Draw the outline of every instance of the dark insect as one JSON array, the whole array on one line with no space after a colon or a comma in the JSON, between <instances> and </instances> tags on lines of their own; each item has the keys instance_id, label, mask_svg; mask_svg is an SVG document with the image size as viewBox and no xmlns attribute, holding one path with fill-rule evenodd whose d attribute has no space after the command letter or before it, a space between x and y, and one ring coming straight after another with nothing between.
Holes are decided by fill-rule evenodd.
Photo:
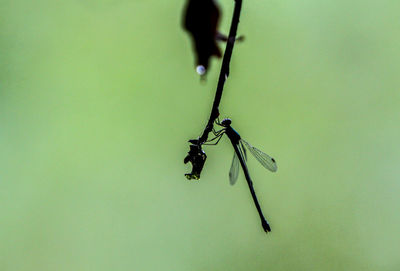
<instances>
[{"instance_id":1,"label":"dark insect","mask_svg":"<svg viewBox=\"0 0 400 271\"><path fill-rule=\"evenodd\" d=\"M219 22L220 12L219 8L214 0L188 0L184 15L183 27L191 34L194 43L194 47L196 54L196 61L197 65L196 70L200 75L204 75L208 68L210 59L212 56L221 57L221 51L217 44L217 40L227 40L227 37L222 35L217 31Z\"/></svg>"},{"instance_id":2,"label":"dark insect","mask_svg":"<svg viewBox=\"0 0 400 271\"><path fill-rule=\"evenodd\" d=\"M225 119L221 122L216 123L224 128L218 131L213 130L215 137L207 142L213 142L211 141L218 140L214 143L208 143L208 145L216 145L222 137L223 134L226 134L230 140L234 149L234 154L231 166L229 173L229 178L231 185L235 184L237 180L239 171L239 162L243 169L253 200L258 212L261 220L262 226L265 232L270 232L271 230L269 225L262 212L261 208L259 204L254 190L252 181L249 174L246 163L247 157L246 148L250 151L255 158L267 169L273 172L277 172L277 165L275 160L271 157L265 153L254 147L246 141L240 137L239 133L231 127L231 119Z\"/></svg>"}]
</instances>

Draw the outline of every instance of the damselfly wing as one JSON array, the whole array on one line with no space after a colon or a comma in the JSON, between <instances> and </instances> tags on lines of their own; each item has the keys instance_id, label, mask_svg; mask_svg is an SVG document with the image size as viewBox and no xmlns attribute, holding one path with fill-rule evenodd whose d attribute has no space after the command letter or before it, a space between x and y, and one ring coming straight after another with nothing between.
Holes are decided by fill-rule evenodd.
<instances>
[{"instance_id":1,"label":"damselfly wing","mask_svg":"<svg viewBox=\"0 0 400 271\"><path fill-rule=\"evenodd\" d=\"M239 140L244 143L244 144L250 151L253 155L264 167L272 172L276 172L277 170L277 165L275 160L267 154L256 148L243 139Z\"/></svg>"},{"instance_id":2,"label":"damselfly wing","mask_svg":"<svg viewBox=\"0 0 400 271\"><path fill-rule=\"evenodd\" d=\"M244 160L247 160L246 149L247 148L257 160L259 163L272 172L276 172L277 170L277 166L276 161L272 157L258 149L254 147L249 143L243 139L241 138L239 142L240 142L240 146L238 146L239 151L241 154ZM236 154L237 153L234 153L231 166L229 173L229 176L230 184L233 185L236 183L238 177L239 169L239 159Z\"/></svg>"}]
</instances>

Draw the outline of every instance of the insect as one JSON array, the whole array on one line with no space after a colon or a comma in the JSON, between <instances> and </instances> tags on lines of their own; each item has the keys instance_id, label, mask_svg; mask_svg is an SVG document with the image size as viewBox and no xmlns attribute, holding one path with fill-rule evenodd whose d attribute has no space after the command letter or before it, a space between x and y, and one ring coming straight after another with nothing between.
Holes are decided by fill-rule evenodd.
<instances>
[{"instance_id":1,"label":"insect","mask_svg":"<svg viewBox=\"0 0 400 271\"><path fill-rule=\"evenodd\" d=\"M255 205L257 209L258 213L260 217L262 226L265 232L270 232L271 230L270 226L264 216L260 206L256 195L254 189L253 184L246 165L247 156L246 147L252 154L264 167L272 172L277 172L277 165L275 160L267 154L256 148L246 141L242 139L238 132L231 127L232 120L227 118L221 122L217 121L216 124L224 128L218 131L213 130L215 137L207 142L217 141L214 143L205 143L208 145L216 145L220 140L225 133L230 140L234 149L234 154L229 172L229 176L230 184L233 185L236 183L238 177L239 169L239 162L242 168Z\"/></svg>"}]
</instances>

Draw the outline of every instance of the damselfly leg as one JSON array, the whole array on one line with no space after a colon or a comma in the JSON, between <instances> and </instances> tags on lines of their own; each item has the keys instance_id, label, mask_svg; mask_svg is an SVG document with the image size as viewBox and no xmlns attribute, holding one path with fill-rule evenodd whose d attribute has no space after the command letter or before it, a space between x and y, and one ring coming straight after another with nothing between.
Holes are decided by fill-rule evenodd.
<instances>
[{"instance_id":1,"label":"damselfly leg","mask_svg":"<svg viewBox=\"0 0 400 271\"><path fill-rule=\"evenodd\" d=\"M214 132L214 130L213 133L214 133L215 137L211 139L206 141L207 142L202 145L217 145L221 139L224 133L224 131L223 130L219 131L215 133ZM214 141L216 140L217 141L213 143L209 143Z\"/></svg>"},{"instance_id":2,"label":"damselfly leg","mask_svg":"<svg viewBox=\"0 0 400 271\"><path fill-rule=\"evenodd\" d=\"M224 128L217 131L213 126L212 131L212 132L215 137L206 141L207 142L202 145L217 145L221 139L223 135L226 131L226 129ZM220 125L219 121L219 117L216 121L216 124ZM211 142L215 141L216 139L216 142L212 143Z\"/></svg>"}]
</instances>

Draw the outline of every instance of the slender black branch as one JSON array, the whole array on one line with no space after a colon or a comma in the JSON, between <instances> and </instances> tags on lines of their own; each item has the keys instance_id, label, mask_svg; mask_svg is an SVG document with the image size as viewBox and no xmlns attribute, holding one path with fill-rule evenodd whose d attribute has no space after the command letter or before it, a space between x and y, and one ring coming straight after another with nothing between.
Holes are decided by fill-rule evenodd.
<instances>
[{"instance_id":1,"label":"slender black branch","mask_svg":"<svg viewBox=\"0 0 400 271\"><path fill-rule=\"evenodd\" d=\"M202 170L207 157L202 149L202 145L207 141L209 133L212 132L214 123L219 115L219 106L222 96L224 85L226 80L229 75L229 67L234 45L236 39L236 35L239 22L242 3L242 0L235 0L235 5L232 18L229 35L226 46L224 54L221 68L215 96L209 119L207 124L201 136L197 139L188 140L191 144L190 146L190 150L184 160L184 164L185 163L191 162L192 166L192 172L184 175L189 179L199 179Z\"/></svg>"},{"instance_id":2,"label":"slender black branch","mask_svg":"<svg viewBox=\"0 0 400 271\"><path fill-rule=\"evenodd\" d=\"M231 25L229 35L224 54L221 68L218 83L216 92L209 120L204 130L202 135L199 139L198 143L200 145L207 141L208 137L208 134L212 131L214 122L219 115L219 106L221 99L224 86L226 79L229 75L229 70L230 62L236 37L237 30L239 22L242 3L242 0L235 0L235 5L233 13Z\"/></svg>"}]
</instances>

